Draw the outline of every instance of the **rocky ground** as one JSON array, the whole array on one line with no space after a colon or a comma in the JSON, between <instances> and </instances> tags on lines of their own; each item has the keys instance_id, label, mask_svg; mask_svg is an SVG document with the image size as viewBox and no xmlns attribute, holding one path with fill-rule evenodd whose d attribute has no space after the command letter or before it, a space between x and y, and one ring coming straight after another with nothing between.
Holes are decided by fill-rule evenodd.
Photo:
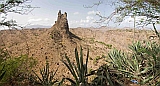
<instances>
[{"instance_id":1,"label":"rocky ground","mask_svg":"<svg viewBox=\"0 0 160 86\"><path fill-rule=\"evenodd\" d=\"M37 67L41 67L44 65L46 56L48 58L51 66L53 70L57 68L59 65L59 71L58 69L57 77L61 77L65 75L68 75L69 72L65 72L69 70L67 70L60 60L61 59L63 58L66 53L73 61L75 61L74 54L74 48L82 46L84 51L84 56L86 56L86 52L88 47L90 52L89 59L89 68L94 69L98 68L100 64L101 65L105 62L103 58L102 57L101 59L102 55L107 56L107 53L111 50L115 48L120 49L123 51L128 51L128 45L132 43L133 41L138 40L148 40L149 35L154 35L154 33L150 31L144 30L136 30L135 37L132 29L119 29L115 30L99 29L76 28L73 28L69 30L81 39L73 38L72 39L68 38L64 38L60 41L57 41L52 38L51 34L50 34L52 30L50 29L34 29L14 30L8 30L0 31L0 48L6 48L9 52L11 56L18 56L22 54L28 54L33 57L37 59L38 61Z\"/></svg>"}]
</instances>

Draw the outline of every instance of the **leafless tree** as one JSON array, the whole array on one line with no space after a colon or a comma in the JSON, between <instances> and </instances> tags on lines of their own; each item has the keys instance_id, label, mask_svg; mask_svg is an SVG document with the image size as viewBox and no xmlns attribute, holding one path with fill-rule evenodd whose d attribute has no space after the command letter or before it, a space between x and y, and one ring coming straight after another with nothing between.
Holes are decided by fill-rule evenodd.
<instances>
[{"instance_id":1,"label":"leafless tree","mask_svg":"<svg viewBox=\"0 0 160 86\"><path fill-rule=\"evenodd\" d=\"M115 23L119 23L120 24L125 18L125 17L129 16L133 17L140 16L145 16L145 19L141 19L140 21L136 22L138 27L140 24L142 27L151 24L153 25L153 29L156 34L159 38L160 40L160 35L157 30L155 25L158 24L160 24L160 0L100 0L99 2L94 4L91 6L85 6L88 8L95 6L98 6L103 4L108 5L110 5L114 7L115 9L113 13L109 16L104 16L100 14L96 14L98 17L99 15L99 20L97 20L97 23L102 23L107 21L108 24L111 20Z\"/></svg>"}]
</instances>

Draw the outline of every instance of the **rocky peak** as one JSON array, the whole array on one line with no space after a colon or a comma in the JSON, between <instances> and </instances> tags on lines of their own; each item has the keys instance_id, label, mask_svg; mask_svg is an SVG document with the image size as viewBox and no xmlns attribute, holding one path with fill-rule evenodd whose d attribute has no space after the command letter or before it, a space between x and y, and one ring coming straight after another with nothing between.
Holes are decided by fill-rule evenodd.
<instances>
[{"instance_id":1,"label":"rocky peak","mask_svg":"<svg viewBox=\"0 0 160 86\"><path fill-rule=\"evenodd\" d=\"M81 39L69 31L69 27L67 18L67 14L65 11L64 14L61 14L61 10L59 10L58 15L57 21L55 21L55 23L51 28L51 36L53 40L54 38L54 40L59 42L60 40L61 42L65 40L63 39L70 39L74 38Z\"/></svg>"},{"instance_id":2,"label":"rocky peak","mask_svg":"<svg viewBox=\"0 0 160 86\"><path fill-rule=\"evenodd\" d=\"M61 14L61 10L59 10L58 15L57 21L55 21L55 25L54 26L58 27L56 28L65 32L65 33L69 33L69 27L67 17L67 13L66 12L63 14Z\"/></svg>"},{"instance_id":3,"label":"rocky peak","mask_svg":"<svg viewBox=\"0 0 160 86\"><path fill-rule=\"evenodd\" d=\"M70 34L68 22L67 17L67 13L66 12L63 14L61 14L61 10L59 10L58 14L57 21L55 21L55 24L51 27L52 33L51 31L52 38L56 41L62 41L62 39L66 38L70 38Z\"/></svg>"}]
</instances>

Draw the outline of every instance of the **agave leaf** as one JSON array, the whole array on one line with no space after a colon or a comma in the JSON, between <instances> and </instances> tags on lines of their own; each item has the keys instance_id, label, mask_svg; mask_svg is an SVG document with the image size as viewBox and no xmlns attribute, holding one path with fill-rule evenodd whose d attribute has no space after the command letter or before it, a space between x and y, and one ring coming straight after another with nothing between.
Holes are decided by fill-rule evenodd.
<instances>
[{"instance_id":1,"label":"agave leaf","mask_svg":"<svg viewBox=\"0 0 160 86\"><path fill-rule=\"evenodd\" d=\"M77 72L78 76L77 78L79 78L78 82L82 81L82 76L83 78L82 72L83 74L82 70L81 61L81 53L80 51L80 56L79 58L77 47L75 50L75 55L77 56L75 56L77 64L78 70ZM75 69L77 69L76 67Z\"/></svg>"},{"instance_id":2,"label":"agave leaf","mask_svg":"<svg viewBox=\"0 0 160 86\"><path fill-rule=\"evenodd\" d=\"M49 83L51 83L53 79L53 71L50 72Z\"/></svg>"},{"instance_id":3,"label":"agave leaf","mask_svg":"<svg viewBox=\"0 0 160 86\"><path fill-rule=\"evenodd\" d=\"M126 70L120 69L117 70L125 73L132 74L134 73Z\"/></svg>"},{"instance_id":4,"label":"agave leaf","mask_svg":"<svg viewBox=\"0 0 160 86\"><path fill-rule=\"evenodd\" d=\"M83 54L82 50L83 52L82 47L79 48L81 48L80 51L80 55L78 55L77 47L76 49L75 47L75 54L76 64L71 64L70 60L67 56L65 57L67 61L66 62L63 60L61 60L67 67L71 73L75 80L74 83L75 81L76 85L79 85L81 83L86 84L84 83L88 83L86 79L88 78L86 78L87 76L87 67L89 55L89 49L87 52L87 56L85 64L83 62Z\"/></svg>"},{"instance_id":5,"label":"agave leaf","mask_svg":"<svg viewBox=\"0 0 160 86\"><path fill-rule=\"evenodd\" d=\"M142 72L141 70L140 74L148 73L147 72L152 69L152 67L149 67L145 68Z\"/></svg>"},{"instance_id":6,"label":"agave leaf","mask_svg":"<svg viewBox=\"0 0 160 86\"><path fill-rule=\"evenodd\" d=\"M88 64L89 52L89 48L87 51L86 63L85 67L86 65L85 70L85 74L86 76L88 69L87 71L88 66L87 68Z\"/></svg>"},{"instance_id":7,"label":"agave leaf","mask_svg":"<svg viewBox=\"0 0 160 86\"><path fill-rule=\"evenodd\" d=\"M154 64L157 64L157 59L155 54L152 54L152 56L154 60Z\"/></svg>"},{"instance_id":8,"label":"agave leaf","mask_svg":"<svg viewBox=\"0 0 160 86\"><path fill-rule=\"evenodd\" d=\"M0 80L2 80L6 72L5 70L0 76Z\"/></svg>"},{"instance_id":9,"label":"agave leaf","mask_svg":"<svg viewBox=\"0 0 160 86\"><path fill-rule=\"evenodd\" d=\"M49 63L47 61L45 69L47 70L43 72L45 72L45 81L49 81L48 78L49 80L48 76L49 78Z\"/></svg>"},{"instance_id":10,"label":"agave leaf","mask_svg":"<svg viewBox=\"0 0 160 86\"><path fill-rule=\"evenodd\" d=\"M3 77L3 78L6 72L6 71L4 71L5 65L3 65L2 69L0 71L1 75L0 75L0 80L2 80ZM3 71L4 71L4 72Z\"/></svg>"},{"instance_id":11,"label":"agave leaf","mask_svg":"<svg viewBox=\"0 0 160 86\"><path fill-rule=\"evenodd\" d=\"M72 86L79 86L77 84L79 83L77 83L73 80L69 78L64 78L67 80L71 82L72 84Z\"/></svg>"},{"instance_id":12,"label":"agave leaf","mask_svg":"<svg viewBox=\"0 0 160 86\"><path fill-rule=\"evenodd\" d=\"M127 86L123 84L124 83L118 80L114 80L121 86Z\"/></svg>"},{"instance_id":13,"label":"agave leaf","mask_svg":"<svg viewBox=\"0 0 160 86\"><path fill-rule=\"evenodd\" d=\"M85 75L86 77L96 74L95 72L98 70L94 70L92 71L91 72L91 73Z\"/></svg>"},{"instance_id":14,"label":"agave leaf","mask_svg":"<svg viewBox=\"0 0 160 86\"><path fill-rule=\"evenodd\" d=\"M151 76L147 78L142 81L142 84L146 84L148 82L152 79L153 79L153 76Z\"/></svg>"},{"instance_id":15,"label":"agave leaf","mask_svg":"<svg viewBox=\"0 0 160 86\"><path fill-rule=\"evenodd\" d=\"M76 80L77 82L78 79L72 68L70 68L70 67L65 61L61 60L66 66L69 70L73 76Z\"/></svg>"},{"instance_id":16,"label":"agave leaf","mask_svg":"<svg viewBox=\"0 0 160 86\"><path fill-rule=\"evenodd\" d=\"M78 79L72 65L68 57L66 55L65 58L67 59L68 65L65 61L61 60L67 67L77 82L78 80Z\"/></svg>"},{"instance_id":17,"label":"agave leaf","mask_svg":"<svg viewBox=\"0 0 160 86\"><path fill-rule=\"evenodd\" d=\"M86 82L84 81L85 79L84 74L84 70L83 59L83 55L82 48L81 46L80 55L80 65L81 71L80 69L81 73L80 76L81 74L81 78L82 82Z\"/></svg>"},{"instance_id":18,"label":"agave leaf","mask_svg":"<svg viewBox=\"0 0 160 86\"><path fill-rule=\"evenodd\" d=\"M156 82L156 86L159 86L160 85L160 81L158 82Z\"/></svg>"},{"instance_id":19,"label":"agave leaf","mask_svg":"<svg viewBox=\"0 0 160 86\"><path fill-rule=\"evenodd\" d=\"M80 62L81 72L82 74L84 70L83 67L84 69L83 64L83 55L82 48L81 46L80 55Z\"/></svg>"},{"instance_id":20,"label":"agave leaf","mask_svg":"<svg viewBox=\"0 0 160 86\"><path fill-rule=\"evenodd\" d=\"M119 69L121 67L119 61L118 62L119 56L119 51L115 49L116 50L114 50L108 54L113 63L113 65L116 65Z\"/></svg>"},{"instance_id":21,"label":"agave leaf","mask_svg":"<svg viewBox=\"0 0 160 86\"><path fill-rule=\"evenodd\" d=\"M114 85L110 77L110 75L107 68L104 68L102 65L102 67L105 72L107 81L108 81L110 86L114 86Z\"/></svg>"},{"instance_id":22,"label":"agave leaf","mask_svg":"<svg viewBox=\"0 0 160 86\"><path fill-rule=\"evenodd\" d=\"M139 72L140 70L138 61L136 56L135 55L134 64L136 68L136 71Z\"/></svg>"},{"instance_id":23,"label":"agave leaf","mask_svg":"<svg viewBox=\"0 0 160 86\"><path fill-rule=\"evenodd\" d=\"M76 65L74 63L73 65L75 72L78 76L79 78L80 76L79 70L78 70Z\"/></svg>"},{"instance_id":24,"label":"agave leaf","mask_svg":"<svg viewBox=\"0 0 160 86\"><path fill-rule=\"evenodd\" d=\"M126 60L127 65L128 64L127 68L129 69L133 72L134 72L134 68L132 64L132 61L128 59L129 60Z\"/></svg>"},{"instance_id":25,"label":"agave leaf","mask_svg":"<svg viewBox=\"0 0 160 86\"><path fill-rule=\"evenodd\" d=\"M160 71L158 71L158 73L154 76L154 80L155 79L159 77L160 79Z\"/></svg>"},{"instance_id":26,"label":"agave leaf","mask_svg":"<svg viewBox=\"0 0 160 86\"><path fill-rule=\"evenodd\" d=\"M32 71L36 76L40 82L44 82L43 81L34 71Z\"/></svg>"},{"instance_id":27,"label":"agave leaf","mask_svg":"<svg viewBox=\"0 0 160 86\"><path fill-rule=\"evenodd\" d=\"M58 82L57 80L52 82L51 81L51 86Z\"/></svg>"},{"instance_id":28,"label":"agave leaf","mask_svg":"<svg viewBox=\"0 0 160 86\"><path fill-rule=\"evenodd\" d=\"M110 52L109 54L108 54L108 55L111 60L110 64L111 63L112 64L116 64L113 59Z\"/></svg>"},{"instance_id":29,"label":"agave leaf","mask_svg":"<svg viewBox=\"0 0 160 86\"><path fill-rule=\"evenodd\" d=\"M53 75L53 71L51 71L50 80L48 81L52 81L57 72L59 67L58 66L56 70Z\"/></svg>"},{"instance_id":30,"label":"agave leaf","mask_svg":"<svg viewBox=\"0 0 160 86\"><path fill-rule=\"evenodd\" d=\"M65 79L66 78L62 78L62 79L58 84L58 86L64 86L62 85Z\"/></svg>"},{"instance_id":31,"label":"agave leaf","mask_svg":"<svg viewBox=\"0 0 160 86\"><path fill-rule=\"evenodd\" d=\"M34 73L35 77L34 81L35 81L36 84L39 84L45 86L52 86L50 85L54 84L55 81L52 81L54 76L55 76L56 71L57 73L58 67L54 74L53 75L53 71L49 72L49 64L46 60L46 64L43 69L40 69L40 71L41 77L37 76L39 75L34 72L36 71L31 71ZM37 81L37 79L38 79L38 80Z\"/></svg>"},{"instance_id":32,"label":"agave leaf","mask_svg":"<svg viewBox=\"0 0 160 86\"><path fill-rule=\"evenodd\" d=\"M55 72L54 71L53 78L55 76L57 72L59 67L58 66Z\"/></svg>"},{"instance_id":33,"label":"agave leaf","mask_svg":"<svg viewBox=\"0 0 160 86\"><path fill-rule=\"evenodd\" d=\"M118 69L118 71L120 71L126 74L131 77L139 79L139 77L137 76L138 75L133 72L132 72L126 70Z\"/></svg>"},{"instance_id":34,"label":"agave leaf","mask_svg":"<svg viewBox=\"0 0 160 86\"><path fill-rule=\"evenodd\" d=\"M78 69L78 72L77 72L80 77L80 71L81 73L80 69L81 71L80 64L79 57L77 48L75 48L75 56Z\"/></svg>"}]
</instances>

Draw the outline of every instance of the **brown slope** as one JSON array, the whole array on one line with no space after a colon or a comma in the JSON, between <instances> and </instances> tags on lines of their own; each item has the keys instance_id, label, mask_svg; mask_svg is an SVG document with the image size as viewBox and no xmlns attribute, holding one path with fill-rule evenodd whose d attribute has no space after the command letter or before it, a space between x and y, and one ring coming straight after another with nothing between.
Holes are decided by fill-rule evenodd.
<instances>
[{"instance_id":1,"label":"brown slope","mask_svg":"<svg viewBox=\"0 0 160 86\"><path fill-rule=\"evenodd\" d=\"M90 51L89 64L89 69L93 69L97 68L104 63L104 59L96 60L96 59L101 57L103 55L107 55L107 52L114 48L117 48L127 52L128 48L128 44L131 44L133 40L133 31L128 29L120 30L106 30L107 28L105 30L101 29L91 29L81 28L71 29L69 30L67 18L67 14L61 14L59 11L59 15L56 23L49 29L34 29L14 30L8 30L0 31L0 47L2 48L6 47L6 48L10 53L13 56L18 56L22 54L25 54L29 52L29 56L31 56L37 59L38 63L36 69L43 66L45 62L45 60L46 56L49 60L52 69L55 70L59 65L59 69L56 76L58 78L62 78L62 76L71 76L66 68L62 63L62 62L59 60L63 58L66 53L72 60L73 61L75 61L74 56L74 49L77 45L79 48L80 44L83 48L84 52L84 56L86 56L86 52L88 47ZM149 31L143 30L137 30L135 34L135 40L147 40L148 36L154 34ZM110 49L109 45L112 45L111 49Z\"/></svg>"}]
</instances>

